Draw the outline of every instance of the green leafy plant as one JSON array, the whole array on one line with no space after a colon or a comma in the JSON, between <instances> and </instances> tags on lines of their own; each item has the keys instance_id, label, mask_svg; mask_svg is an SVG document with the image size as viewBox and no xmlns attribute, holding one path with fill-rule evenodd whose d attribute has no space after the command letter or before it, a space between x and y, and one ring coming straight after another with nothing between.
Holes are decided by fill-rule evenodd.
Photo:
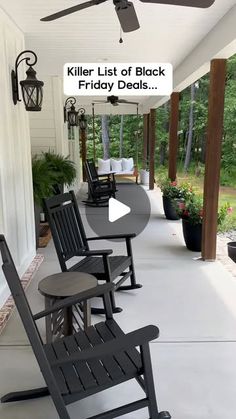
<instances>
[{"instance_id":1,"label":"green leafy plant","mask_svg":"<svg viewBox=\"0 0 236 419\"><path fill-rule=\"evenodd\" d=\"M51 172L51 175L54 179L54 184L65 184L69 186L72 184L76 177L76 169L74 163L69 158L69 156L64 157L63 155L57 154L53 152L48 151L43 153L43 158L45 161L47 165L48 171Z\"/></svg>"},{"instance_id":2,"label":"green leafy plant","mask_svg":"<svg viewBox=\"0 0 236 419\"><path fill-rule=\"evenodd\" d=\"M203 205L202 198L199 197L193 193L189 196L187 200L183 202L178 202L176 205L176 209L179 216L183 219L188 220L190 224L194 225L199 224L201 224L203 219Z\"/></svg>"},{"instance_id":3,"label":"green leafy plant","mask_svg":"<svg viewBox=\"0 0 236 419\"><path fill-rule=\"evenodd\" d=\"M181 198L181 193L180 189L177 184L177 181L173 181L173 182L168 178L167 177L163 177L158 180L158 184L163 194L163 196L172 199L176 199Z\"/></svg>"},{"instance_id":4,"label":"green leafy plant","mask_svg":"<svg viewBox=\"0 0 236 419\"><path fill-rule=\"evenodd\" d=\"M183 219L187 220L191 225L202 224L204 216L203 203L202 197L197 196L193 191L186 201L182 202L176 202L176 209L179 216ZM218 228L220 229L221 225L225 222L226 218L233 212L233 209L228 202L219 207L217 223L218 221Z\"/></svg>"},{"instance_id":5,"label":"green leafy plant","mask_svg":"<svg viewBox=\"0 0 236 419\"><path fill-rule=\"evenodd\" d=\"M53 194L53 189L54 179L51 173L48 169L48 165L46 161L41 157L38 157L37 155L33 157L32 162L32 171L33 187L34 199L35 203L39 206L42 206L42 199L49 196Z\"/></svg>"},{"instance_id":6,"label":"green leafy plant","mask_svg":"<svg viewBox=\"0 0 236 419\"><path fill-rule=\"evenodd\" d=\"M186 182L179 185L178 185L177 181L172 181L167 177L163 176L165 177L159 177L158 184L162 192L164 197L166 197L170 199L177 199L185 200L189 198L193 192L193 190L190 184Z\"/></svg>"},{"instance_id":7,"label":"green leafy plant","mask_svg":"<svg viewBox=\"0 0 236 419\"><path fill-rule=\"evenodd\" d=\"M218 225L221 226L225 221L228 215L232 214L233 210L233 209L228 201L227 203L223 204L219 209L218 216Z\"/></svg>"}]
</instances>

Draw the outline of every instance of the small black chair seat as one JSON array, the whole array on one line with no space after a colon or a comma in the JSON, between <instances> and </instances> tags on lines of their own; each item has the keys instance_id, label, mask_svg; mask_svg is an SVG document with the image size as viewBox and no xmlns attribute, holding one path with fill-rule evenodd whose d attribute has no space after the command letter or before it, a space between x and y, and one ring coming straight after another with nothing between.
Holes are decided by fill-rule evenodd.
<instances>
[{"instance_id":1,"label":"small black chair seat","mask_svg":"<svg viewBox=\"0 0 236 419\"><path fill-rule=\"evenodd\" d=\"M133 348L126 351L123 351L115 355L107 355L101 359L94 359L86 361L78 361L73 364L66 365L63 367L52 367L53 370L63 396L76 394L76 400L81 399L88 396L90 391L94 394L104 389L133 378L136 378L142 374L142 362L140 353L137 349ZM82 331L53 343L45 345L45 350L50 364L51 363L86 349L92 348L125 334L114 320L108 320L105 322L101 322L89 327L86 332Z\"/></svg>"},{"instance_id":2,"label":"small black chair seat","mask_svg":"<svg viewBox=\"0 0 236 419\"><path fill-rule=\"evenodd\" d=\"M83 272L93 274L98 279L104 280L105 271L102 257L85 257L85 258L67 270L72 271ZM131 264L131 257L127 256L110 256L109 259L110 264L111 280L113 281L125 271Z\"/></svg>"}]
</instances>

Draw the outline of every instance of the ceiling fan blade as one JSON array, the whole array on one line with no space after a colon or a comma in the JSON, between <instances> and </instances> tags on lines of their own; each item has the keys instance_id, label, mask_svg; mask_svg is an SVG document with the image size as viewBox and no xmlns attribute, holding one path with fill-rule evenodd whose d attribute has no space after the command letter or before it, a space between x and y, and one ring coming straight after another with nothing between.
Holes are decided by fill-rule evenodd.
<instances>
[{"instance_id":1,"label":"ceiling fan blade","mask_svg":"<svg viewBox=\"0 0 236 419\"><path fill-rule=\"evenodd\" d=\"M118 99L118 103L124 104L128 104L139 105L139 103L137 102L128 101L124 99L120 99L119 101Z\"/></svg>"},{"instance_id":2,"label":"ceiling fan blade","mask_svg":"<svg viewBox=\"0 0 236 419\"><path fill-rule=\"evenodd\" d=\"M91 0L86 2L85 2L76 6L71 7L55 13L46 17L39 19L42 21L52 21L57 19L68 15L78 11L81 10L88 8L92 6L97 5L106 1L108 0Z\"/></svg>"},{"instance_id":3,"label":"ceiling fan blade","mask_svg":"<svg viewBox=\"0 0 236 419\"><path fill-rule=\"evenodd\" d=\"M136 13L135 9L132 2L126 1L122 1L116 2L116 6L115 9L119 19L121 27L124 33L125 32L129 32L134 31L140 28L139 22Z\"/></svg>"},{"instance_id":4,"label":"ceiling fan blade","mask_svg":"<svg viewBox=\"0 0 236 419\"><path fill-rule=\"evenodd\" d=\"M203 8L208 8L214 4L215 0L140 0L141 2L148 3L152 3L168 5L173 5L190 7Z\"/></svg>"},{"instance_id":5,"label":"ceiling fan blade","mask_svg":"<svg viewBox=\"0 0 236 419\"><path fill-rule=\"evenodd\" d=\"M96 104L105 104L110 102L107 101L97 100L92 103Z\"/></svg>"}]
</instances>

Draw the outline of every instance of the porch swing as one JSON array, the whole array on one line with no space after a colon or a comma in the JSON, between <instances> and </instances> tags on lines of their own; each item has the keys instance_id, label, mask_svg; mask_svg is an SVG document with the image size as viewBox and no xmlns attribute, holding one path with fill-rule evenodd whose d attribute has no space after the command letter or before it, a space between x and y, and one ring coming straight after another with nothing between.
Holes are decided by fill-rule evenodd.
<instances>
[{"instance_id":1,"label":"porch swing","mask_svg":"<svg viewBox=\"0 0 236 419\"><path fill-rule=\"evenodd\" d=\"M95 111L94 107L95 103L92 103L92 116L93 138L93 159L95 164L97 163L97 172L99 176L107 174L112 172L116 178L127 178L134 177L137 185L139 176L138 169L138 150L137 145L138 147L137 137L136 140L136 148L135 157L124 158L124 157L117 159L111 158L106 160L100 159L97 160L96 152L95 137ZM137 106L137 116L139 115L138 110L138 103ZM136 137L138 131L135 132Z\"/></svg>"}]
</instances>

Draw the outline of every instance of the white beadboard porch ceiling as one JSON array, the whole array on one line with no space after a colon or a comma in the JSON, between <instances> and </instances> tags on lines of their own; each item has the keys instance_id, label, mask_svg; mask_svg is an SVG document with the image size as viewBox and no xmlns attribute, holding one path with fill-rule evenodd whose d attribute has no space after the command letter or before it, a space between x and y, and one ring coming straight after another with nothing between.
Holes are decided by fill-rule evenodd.
<instances>
[{"instance_id":1,"label":"white beadboard porch ceiling","mask_svg":"<svg viewBox=\"0 0 236 419\"><path fill-rule=\"evenodd\" d=\"M134 32L123 34L124 43L119 44L120 28L112 0L102 4L70 15L52 22L40 22L40 18L62 9L70 7L82 2L82 0L41 0L37 1L27 0L0 0L0 5L8 14L25 34L26 40L26 47L35 51L38 55L37 72L44 75L61 75L64 63L71 62L171 62L175 69L217 23L230 9L235 4L235 0L216 0L214 5L208 9L197 9L177 6L146 4L137 0L133 1L139 20L141 28ZM144 103L149 97L139 97L138 101ZM94 99L90 98L90 102Z\"/></svg>"}]
</instances>

